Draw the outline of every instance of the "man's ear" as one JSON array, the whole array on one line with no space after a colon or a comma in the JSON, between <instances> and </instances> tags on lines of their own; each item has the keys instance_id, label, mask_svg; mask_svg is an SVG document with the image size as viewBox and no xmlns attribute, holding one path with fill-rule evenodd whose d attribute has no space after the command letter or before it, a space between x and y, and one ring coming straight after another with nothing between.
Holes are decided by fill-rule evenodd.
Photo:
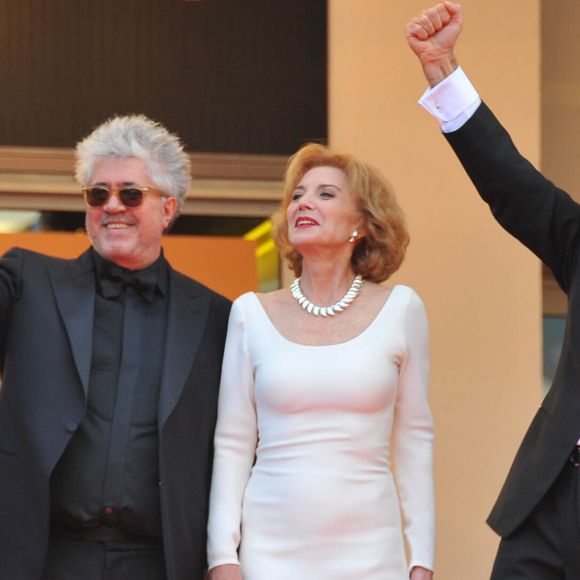
<instances>
[{"instance_id":1,"label":"man's ear","mask_svg":"<svg viewBox=\"0 0 580 580\"><path fill-rule=\"evenodd\" d=\"M163 228L165 232L173 222L177 215L178 206L176 197L172 196L163 198L163 205L162 209L163 213Z\"/></svg>"}]
</instances>

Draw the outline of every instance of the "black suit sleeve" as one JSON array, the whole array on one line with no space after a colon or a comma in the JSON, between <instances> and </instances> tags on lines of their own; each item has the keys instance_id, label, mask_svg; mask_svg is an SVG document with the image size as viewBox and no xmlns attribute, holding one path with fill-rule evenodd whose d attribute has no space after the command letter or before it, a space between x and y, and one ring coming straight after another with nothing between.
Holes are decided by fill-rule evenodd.
<instances>
[{"instance_id":1,"label":"black suit sleeve","mask_svg":"<svg viewBox=\"0 0 580 580\"><path fill-rule=\"evenodd\" d=\"M445 135L483 199L489 206L494 216L503 227L536 254L551 270L564 291L568 292L577 260L580 228L580 206L565 192L557 187L540 173L519 153L508 134L483 102L470 120L457 131Z\"/></svg>"},{"instance_id":2,"label":"black suit sleeve","mask_svg":"<svg viewBox=\"0 0 580 580\"><path fill-rule=\"evenodd\" d=\"M12 248L0 259L0 369L4 369L4 356L6 341L6 333L8 329L11 309L13 302L20 297L22 284L23 254L21 250Z\"/></svg>"},{"instance_id":3,"label":"black suit sleeve","mask_svg":"<svg viewBox=\"0 0 580 580\"><path fill-rule=\"evenodd\" d=\"M23 254L20 249L14 248L4 254L0 260L0 331L3 333L6 326L8 314L13 301L19 298L21 292L23 261Z\"/></svg>"}]
</instances>

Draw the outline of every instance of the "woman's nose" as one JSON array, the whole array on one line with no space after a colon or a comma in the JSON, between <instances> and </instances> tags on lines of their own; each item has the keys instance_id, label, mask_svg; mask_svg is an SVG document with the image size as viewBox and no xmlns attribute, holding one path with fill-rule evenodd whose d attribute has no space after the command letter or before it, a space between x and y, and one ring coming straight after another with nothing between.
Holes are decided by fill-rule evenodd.
<instances>
[{"instance_id":1,"label":"woman's nose","mask_svg":"<svg viewBox=\"0 0 580 580\"><path fill-rule=\"evenodd\" d=\"M298 205L299 208L310 209L312 208L312 199L311 195L305 193L300 197Z\"/></svg>"}]
</instances>

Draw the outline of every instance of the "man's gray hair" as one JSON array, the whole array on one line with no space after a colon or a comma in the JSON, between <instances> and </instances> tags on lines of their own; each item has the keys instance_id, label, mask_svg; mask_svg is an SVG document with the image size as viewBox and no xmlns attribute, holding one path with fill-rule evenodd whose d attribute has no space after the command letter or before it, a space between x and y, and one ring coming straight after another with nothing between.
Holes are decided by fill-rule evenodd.
<instances>
[{"instance_id":1,"label":"man's gray hair","mask_svg":"<svg viewBox=\"0 0 580 580\"><path fill-rule=\"evenodd\" d=\"M162 125L143 115L114 116L99 126L89 135L76 145L76 156L75 177L82 186L90 184L96 162L105 157L135 157L143 162L149 176L159 190L176 198L179 211L182 207L191 182L191 172L190 161L178 137L170 132Z\"/></svg>"}]
</instances>

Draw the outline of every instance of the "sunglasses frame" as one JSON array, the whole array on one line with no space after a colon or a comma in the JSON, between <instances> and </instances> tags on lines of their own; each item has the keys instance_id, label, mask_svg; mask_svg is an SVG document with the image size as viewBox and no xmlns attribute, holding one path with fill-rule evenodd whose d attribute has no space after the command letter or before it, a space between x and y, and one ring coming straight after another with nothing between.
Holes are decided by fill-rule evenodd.
<instances>
[{"instance_id":1,"label":"sunglasses frame","mask_svg":"<svg viewBox=\"0 0 580 580\"><path fill-rule=\"evenodd\" d=\"M169 197L168 195L155 188L134 185L130 186L129 185L118 188L112 188L102 185L94 185L90 186L86 186L82 188L83 197L88 207L95 208L104 207L107 203L113 194L122 205L128 208L136 208L141 206L144 200L145 194L154 193L159 195L162 197ZM91 204L89 201L90 190L97 189L107 191L108 194L101 204ZM137 204L127 204L123 199L122 192L126 190L137 190L141 192L141 196Z\"/></svg>"}]
</instances>

